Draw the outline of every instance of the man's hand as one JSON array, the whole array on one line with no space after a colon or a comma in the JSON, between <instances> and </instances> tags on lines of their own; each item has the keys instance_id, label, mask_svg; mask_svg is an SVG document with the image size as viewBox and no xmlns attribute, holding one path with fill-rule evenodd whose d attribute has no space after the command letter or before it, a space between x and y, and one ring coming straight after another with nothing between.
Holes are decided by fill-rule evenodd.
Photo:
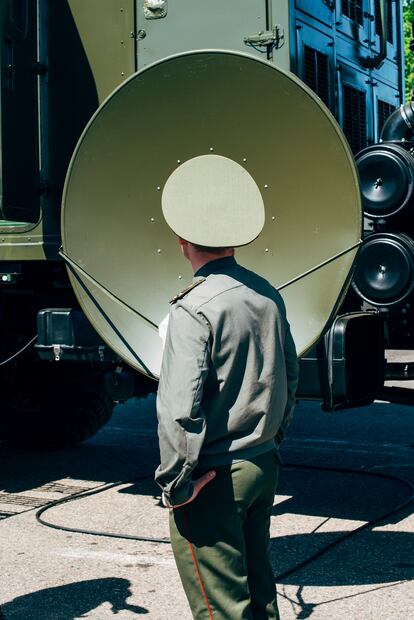
<instances>
[{"instance_id":1,"label":"man's hand","mask_svg":"<svg viewBox=\"0 0 414 620\"><path fill-rule=\"evenodd\" d=\"M211 470L196 480L193 481L193 492L191 496L187 501L182 503L182 504L171 506L166 499L163 492L162 497L162 502L165 507L172 508L178 508L186 505L192 502L197 497L200 492L209 482L215 478L216 474L216 470Z\"/></svg>"}]
</instances>

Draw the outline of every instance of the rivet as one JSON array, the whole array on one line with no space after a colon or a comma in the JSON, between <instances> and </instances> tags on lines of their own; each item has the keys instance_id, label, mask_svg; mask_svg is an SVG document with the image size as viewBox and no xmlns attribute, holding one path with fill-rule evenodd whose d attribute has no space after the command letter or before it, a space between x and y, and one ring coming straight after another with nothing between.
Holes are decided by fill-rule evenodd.
<instances>
[{"instance_id":1,"label":"rivet","mask_svg":"<svg viewBox=\"0 0 414 620\"><path fill-rule=\"evenodd\" d=\"M177 159L177 163L180 164L181 162L181 160L179 159Z\"/></svg>"},{"instance_id":2,"label":"rivet","mask_svg":"<svg viewBox=\"0 0 414 620\"><path fill-rule=\"evenodd\" d=\"M160 254L161 253L161 249L158 249L157 252L158 253Z\"/></svg>"},{"instance_id":3,"label":"rivet","mask_svg":"<svg viewBox=\"0 0 414 620\"><path fill-rule=\"evenodd\" d=\"M180 281L182 279L182 275L179 275L178 278Z\"/></svg>"},{"instance_id":4,"label":"rivet","mask_svg":"<svg viewBox=\"0 0 414 620\"><path fill-rule=\"evenodd\" d=\"M159 187L158 185L156 189L158 190L156 191L158 191L162 190L161 189L160 185Z\"/></svg>"},{"instance_id":5,"label":"rivet","mask_svg":"<svg viewBox=\"0 0 414 620\"><path fill-rule=\"evenodd\" d=\"M265 250L266 253L270 251L269 250L267 247Z\"/></svg>"},{"instance_id":6,"label":"rivet","mask_svg":"<svg viewBox=\"0 0 414 620\"><path fill-rule=\"evenodd\" d=\"M7 275L3 275L2 277L2 281L6 282L8 279Z\"/></svg>"},{"instance_id":7,"label":"rivet","mask_svg":"<svg viewBox=\"0 0 414 620\"><path fill-rule=\"evenodd\" d=\"M245 156L243 159L243 162L247 162L247 158Z\"/></svg>"},{"instance_id":8,"label":"rivet","mask_svg":"<svg viewBox=\"0 0 414 620\"><path fill-rule=\"evenodd\" d=\"M209 149L211 152L215 150L214 149L213 147L209 147L211 148Z\"/></svg>"},{"instance_id":9,"label":"rivet","mask_svg":"<svg viewBox=\"0 0 414 620\"><path fill-rule=\"evenodd\" d=\"M268 187L268 184L265 184L264 187L266 189L268 189L269 185Z\"/></svg>"},{"instance_id":10,"label":"rivet","mask_svg":"<svg viewBox=\"0 0 414 620\"><path fill-rule=\"evenodd\" d=\"M121 76L124 76L126 74L123 72L121 72Z\"/></svg>"},{"instance_id":11,"label":"rivet","mask_svg":"<svg viewBox=\"0 0 414 620\"><path fill-rule=\"evenodd\" d=\"M155 222L155 218L153 217L151 217L150 220L151 222Z\"/></svg>"},{"instance_id":12,"label":"rivet","mask_svg":"<svg viewBox=\"0 0 414 620\"><path fill-rule=\"evenodd\" d=\"M276 217L275 219L275 216L272 216L271 220L272 218L272 221L275 221Z\"/></svg>"}]
</instances>

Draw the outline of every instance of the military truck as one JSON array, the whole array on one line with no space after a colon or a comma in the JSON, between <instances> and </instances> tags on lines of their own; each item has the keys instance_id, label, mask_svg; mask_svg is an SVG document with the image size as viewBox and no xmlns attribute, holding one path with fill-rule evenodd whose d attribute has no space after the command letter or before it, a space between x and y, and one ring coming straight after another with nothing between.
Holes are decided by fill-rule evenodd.
<instances>
[{"instance_id":1,"label":"military truck","mask_svg":"<svg viewBox=\"0 0 414 620\"><path fill-rule=\"evenodd\" d=\"M102 340L81 310L61 254L61 205L63 188L72 153L88 121L105 99L134 73L170 55L197 49L217 49L244 52L294 73L311 88L339 122L359 165L364 208L364 240L356 267L353 283L325 337L301 360L300 397L322 399L325 409L371 402L376 397L412 400L411 393L384 389L385 378L412 378L412 365L384 364L384 348L413 349L413 304L414 234L412 219L414 161L412 149L414 118L410 105L400 108L404 95L402 2L390 0L230 0L179 0L4 0L0 5L1 61L1 189L0 252L2 357L0 363L2 393L0 437L13 444L36 447L69 445L92 435L109 419L114 402L156 390L155 378L133 370Z\"/></svg>"}]
</instances>

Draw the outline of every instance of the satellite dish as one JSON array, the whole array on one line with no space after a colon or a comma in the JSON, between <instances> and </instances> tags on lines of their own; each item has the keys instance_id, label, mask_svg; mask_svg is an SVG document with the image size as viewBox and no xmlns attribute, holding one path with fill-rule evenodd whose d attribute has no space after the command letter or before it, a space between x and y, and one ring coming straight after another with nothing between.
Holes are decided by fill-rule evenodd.
<instances>
[{"instance_id":1,"label":"satellite dish","mask_svg":"<svg viewBox=\"0 0 414 620\"><path fill-rule=\"evenodd\" d=\"M191 267L181 256L176 238L163 218L161 198L168 180L181 165L211 153L236 163L255 182L265 205L265 225L255 242L236 251L239 262L270 280L283 294L299 355L316 343L342 299L360 242L361 230L360 194L352 154L334 118L315 94L294 76L246 54L217 51L195 51L174 56L147 67L127 80L101 105L82 134L71 161L65 184L62 215L63 253L74 289L85 314L108 345L137 370L154 377L159 374L163 346L157 327L169 310L168 300L192 281ZM259 195L251 186L252 195ZM187 167L197 169L198 163Z\"/></svg>"}]
</instances>

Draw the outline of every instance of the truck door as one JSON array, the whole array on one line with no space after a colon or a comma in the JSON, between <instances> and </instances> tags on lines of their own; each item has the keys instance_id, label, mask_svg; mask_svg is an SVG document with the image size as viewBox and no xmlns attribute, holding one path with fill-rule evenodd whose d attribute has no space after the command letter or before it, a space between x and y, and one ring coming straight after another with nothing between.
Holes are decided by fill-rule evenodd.
<instances>
[{"instance_id":1,"label":"truck door","mask_svg":"<svg viewBox=\"0 0 414 620\"><path fill-rule=\"evenodd\" d=\"M36 222L39 218L38 161L38 119L37 96L37 26L36 2L29 0L9 0L3 4L1 19L1 28L0 55L2 68L1 79L1 167L0 180L2 187L2 196L0 208L0 217L6 220Z\"/></svg>"},{"instance_id":2,"label":"truck door","mask_svg":"<svg viewBox=\"0 0 414 620\"><path fill-rule=\"evenodd\" d=\"M140 69L164 57L182 52L199 49L229 49L253 54L265 59L273 60L273 51L283 44L282 29L275 27L276 22L281 23L280 15L275 15L276 11L271 9L273 4L281 5L270 0L137 0L137 26L136 30L137 48L137 65Z\"/></svg>"}]
</instances>

